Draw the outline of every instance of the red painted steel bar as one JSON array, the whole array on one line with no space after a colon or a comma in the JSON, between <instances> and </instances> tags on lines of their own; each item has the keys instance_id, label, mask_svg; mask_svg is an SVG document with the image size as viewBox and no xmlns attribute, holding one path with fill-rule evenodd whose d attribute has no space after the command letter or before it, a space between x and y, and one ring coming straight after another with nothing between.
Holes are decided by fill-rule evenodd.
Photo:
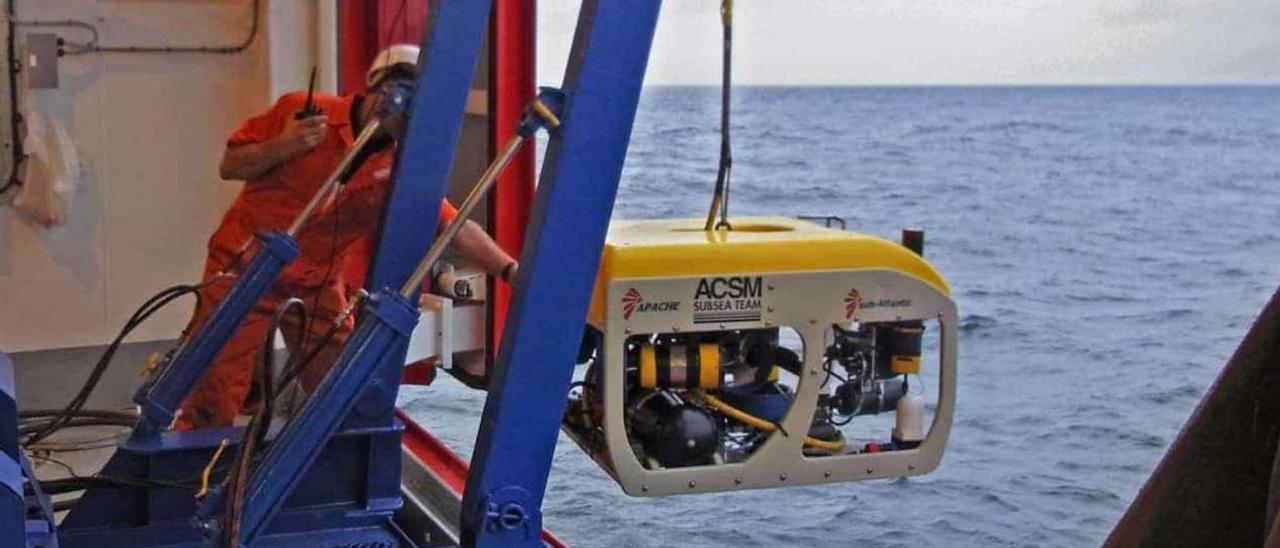
<instances>
[{"instance_id":1,"label":"red painted steel bar","mask_svg":"<svg viewBox=\"0 0 1280 548\"><path fill-rule=\"evenodd\" d=\"M513 136L523 109L535 98L536 50L536 2L532 0L495 0L491 27L492 44L490 65L491 83L490 103L491 121L490 151L496 151ZM519 257L535 189L535 146L525 146L505 171L494 189L489 211L490 231L498 243L512 256ZM487 339L492 357L497 355L497 343L501 338L511 292L511 286L503 282L495 282L488 300L491 304Z\"/></svg>"},{"instance_id":2,"label":"red painted steel bar","mask_svg":"<svg viewBox=\"0 0 1280 548\"><path fill-rule=\"evenodd\" d=\"M426 17L429 6L428 0L340 0L338 4L339 93L343 95L362 91L365 87L365 72L376 53L387 46L397 43L418 43L424 34Z\"/></svg>"}]
</instances>

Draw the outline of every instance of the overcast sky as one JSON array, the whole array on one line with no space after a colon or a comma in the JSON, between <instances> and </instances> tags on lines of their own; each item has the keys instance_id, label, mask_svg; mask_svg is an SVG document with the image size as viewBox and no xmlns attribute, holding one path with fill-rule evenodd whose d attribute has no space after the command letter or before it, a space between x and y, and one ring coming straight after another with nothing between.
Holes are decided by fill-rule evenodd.
<instances>
[{"instance_id":1,"label":"overcast sky","mask_svg":"<svg viewBox=\"0 0 1280 548\"><path fill-rule=\"evenodd\" d=\"M734 77L741 84L1007 84L1280 83L1280 0L737 0L735 12ZM719 81L719 0L667 0L664 4L646 82L652 84L712 84ZM579 4L578 0L539 0L539 77L542 84L560 83Z\"/></svg>"}]
</instances>

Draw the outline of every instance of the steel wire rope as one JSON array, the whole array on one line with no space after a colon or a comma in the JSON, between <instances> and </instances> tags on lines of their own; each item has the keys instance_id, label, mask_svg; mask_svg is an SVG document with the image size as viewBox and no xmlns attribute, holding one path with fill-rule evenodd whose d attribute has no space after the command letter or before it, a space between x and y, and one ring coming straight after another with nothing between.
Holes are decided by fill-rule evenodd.
<instances>
[{"instance_id":1,"label":"steel wire rope","mask_svg":"<svg viewBox=\"0 0 1280 548\"><path fill-rule=\"evenodd\" d=\"M722 0L721 9L721 16L723 31L720 134L721 138L717 176L712 200L704 226L705 231L724 229L733 230L728 220L729 194L731 183L732 160L730 126L732 47L732 32L733 0ZM719 220L715 220L718 212Z\"/></svg>"}]
</instances>

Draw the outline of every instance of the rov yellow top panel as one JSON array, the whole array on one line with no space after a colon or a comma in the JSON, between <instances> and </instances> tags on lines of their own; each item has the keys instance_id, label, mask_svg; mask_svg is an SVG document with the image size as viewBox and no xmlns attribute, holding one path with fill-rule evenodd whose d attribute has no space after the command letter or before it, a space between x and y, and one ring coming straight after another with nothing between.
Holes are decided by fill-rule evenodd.
<instances>
[{"instance_id":1,"label":"rov yellow top panel","mask_svg":"<svg viewBox=\"0 0 1280 548\"><path fill-rule=\"evenodd\" d=\"M616 279L703 276L742 273L779 273L813 271L885 269L916 277L949 296L949 287L937 271L925 260L897 243L871 236L827 228L802 220L785 217L741 217L733 220L733 230L705 232L702 219L638 220L614 221L610 226L597 280L592 316L603 316L602 298L609 282Z\"/></svg>"}]
</instances>

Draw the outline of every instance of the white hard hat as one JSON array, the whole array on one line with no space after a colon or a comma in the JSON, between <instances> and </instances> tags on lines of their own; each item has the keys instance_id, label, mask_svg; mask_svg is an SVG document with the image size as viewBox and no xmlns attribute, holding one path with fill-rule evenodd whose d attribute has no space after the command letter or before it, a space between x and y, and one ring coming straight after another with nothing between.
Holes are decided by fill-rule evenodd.
<instances>
[{"instance_id":1,"label":"white hard hat","mask_svg":"<svg viewBox=\"0 0 1280 548\"><path fill-rule=\"evenodd\" d=\"M413 66L417 65L420 47L409 44L395 44L378 53L371 64L367 72L367 85L371 86L377 83L385 71L393 66L405 64Z\"/></svg>"}]
</instances>

